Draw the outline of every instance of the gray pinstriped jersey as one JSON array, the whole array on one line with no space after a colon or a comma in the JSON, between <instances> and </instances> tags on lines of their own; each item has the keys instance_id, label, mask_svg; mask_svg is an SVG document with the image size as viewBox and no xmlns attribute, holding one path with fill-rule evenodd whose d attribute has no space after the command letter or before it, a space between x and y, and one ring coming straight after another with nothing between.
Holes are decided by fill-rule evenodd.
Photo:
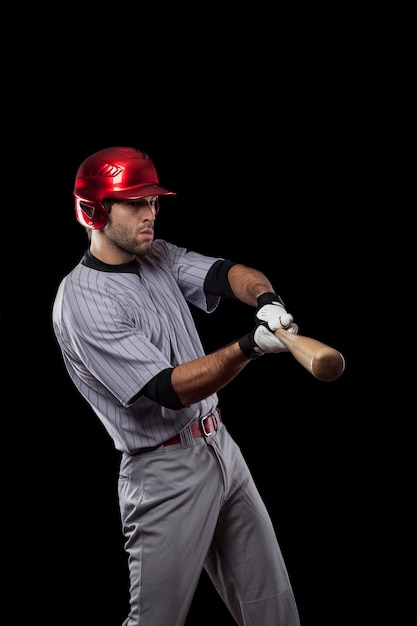
<instances>
[{"instance_id":1,"label":"gray pinstriped jersey","mask_svg":"<svg viewBox=\"0 0 417 626\"><path fill-rule=\"evenodd\" d=\"M131 399L161 370L204 356L204 351L187 302L208 313L213 312L219 304L219 297L205 297L203 286L208 270L219 257L204 256L158 239L153 242L152 253L137 260L138 272L111 272L95 270L80 263L62 280L57 292L52 313L53 328L69 375L76 387L102 422L118 450L132 454L142 448L157 445L171 437L188 424L209 413L217 404L217 393L182 410L167 409L144 397L132 403Z\"/></svg>"}]
</instances>

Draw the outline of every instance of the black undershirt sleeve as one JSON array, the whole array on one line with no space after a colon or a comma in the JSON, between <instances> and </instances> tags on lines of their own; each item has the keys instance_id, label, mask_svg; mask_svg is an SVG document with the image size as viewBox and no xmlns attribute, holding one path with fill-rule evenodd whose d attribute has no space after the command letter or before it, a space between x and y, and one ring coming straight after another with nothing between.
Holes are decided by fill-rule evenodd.
<instances>
[{"instance_id":1,"label":"black undershirt sleeve","mask_svg":"<svg viewBox=\"0 0 417 626\"><path fill-rule=\"evenodd\" d=\"M207 274L204 284L204 292L208 295L220 296L228 300L238 300L233 293L228 280L228 273L231 267L238 263L228 260L219 260L212 265Z\"/></svg>"},{"instance_id":2,"label":"black undershirt sleeve","mask_svg":"<svg viewBox=\"0 0 417 626\"><path fill-rule=\"evenodd\" d=\"M141 394L163 406L170 409L177 410L184 408L172 386L171 379L172 372L174 368L171 367L161 371L161 372L152 378L142 390Z\"/></svg>"}]
</instances>

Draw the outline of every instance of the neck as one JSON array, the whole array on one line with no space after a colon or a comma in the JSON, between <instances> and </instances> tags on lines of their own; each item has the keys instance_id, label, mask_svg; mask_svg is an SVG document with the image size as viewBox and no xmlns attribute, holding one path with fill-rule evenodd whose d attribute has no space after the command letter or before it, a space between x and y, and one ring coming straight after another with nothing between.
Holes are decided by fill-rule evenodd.
<instances>
[{"instance_id":1,"label":"neck","mask_svg":"<svg viewBox=\"0 0 417 626\"><path fill-rule=\"evenodd\" d=\"M111 265L117 265L130 262L135 258L134 254L125 251L111 243L100 231L93 231L90 244L90 250L92 255L104 263Z\"/></svg>"}]
</instances>

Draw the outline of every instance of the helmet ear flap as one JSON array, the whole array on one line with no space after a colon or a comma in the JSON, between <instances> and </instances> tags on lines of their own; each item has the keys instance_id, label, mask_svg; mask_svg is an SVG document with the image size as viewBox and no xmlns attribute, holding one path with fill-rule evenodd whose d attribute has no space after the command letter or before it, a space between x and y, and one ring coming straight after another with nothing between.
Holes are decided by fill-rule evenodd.
<instances>
[{"instance_id":1,"label":"helmet ear flap","mask_svg":"<svg viewBox=\"0 0 417 626\"><path fill-rule=\"evenodd\" d=\"M83 225L88 228L95 229L102 229L108 223L108 212L101 202L90 202L77 198L75 204L75 208L77 220Z\"/></svg>"},{"instance_id":2,"label":"helmet ear flap","mask_svg":"<svg viewBox=\"0 0 417 626\"><path fill-rule=\"evenodd\" d=\"M94 209L93 205L82 201L80 201L79 204L80 208L87 216L88 217L92 219L93 218L95 209Z\"/></svg>"}]
</instances>

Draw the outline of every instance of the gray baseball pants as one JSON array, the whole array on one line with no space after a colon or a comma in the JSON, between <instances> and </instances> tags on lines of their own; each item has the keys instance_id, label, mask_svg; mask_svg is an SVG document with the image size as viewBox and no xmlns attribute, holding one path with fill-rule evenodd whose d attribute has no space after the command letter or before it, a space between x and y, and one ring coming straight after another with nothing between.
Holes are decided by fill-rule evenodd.
<instances>
[{"instance_id":1,"label":"gray baseball pants","mask_svg":"<svg viewBox=\"0 0 417 626\"><path fill-rule=\"evenodd\" d=\"M130 574L130 612L122 626L183 626L204 566L218 593L239 626L300 626L299 616L286 568L271 520L240 450L223 423L217 431L208 437L190 438L185 442L169 446L161 446L136 455L122 455L119 480L119 501ZM205 621L210 618L210 607L205 607Z\"/></svg>"}]
</instances>

